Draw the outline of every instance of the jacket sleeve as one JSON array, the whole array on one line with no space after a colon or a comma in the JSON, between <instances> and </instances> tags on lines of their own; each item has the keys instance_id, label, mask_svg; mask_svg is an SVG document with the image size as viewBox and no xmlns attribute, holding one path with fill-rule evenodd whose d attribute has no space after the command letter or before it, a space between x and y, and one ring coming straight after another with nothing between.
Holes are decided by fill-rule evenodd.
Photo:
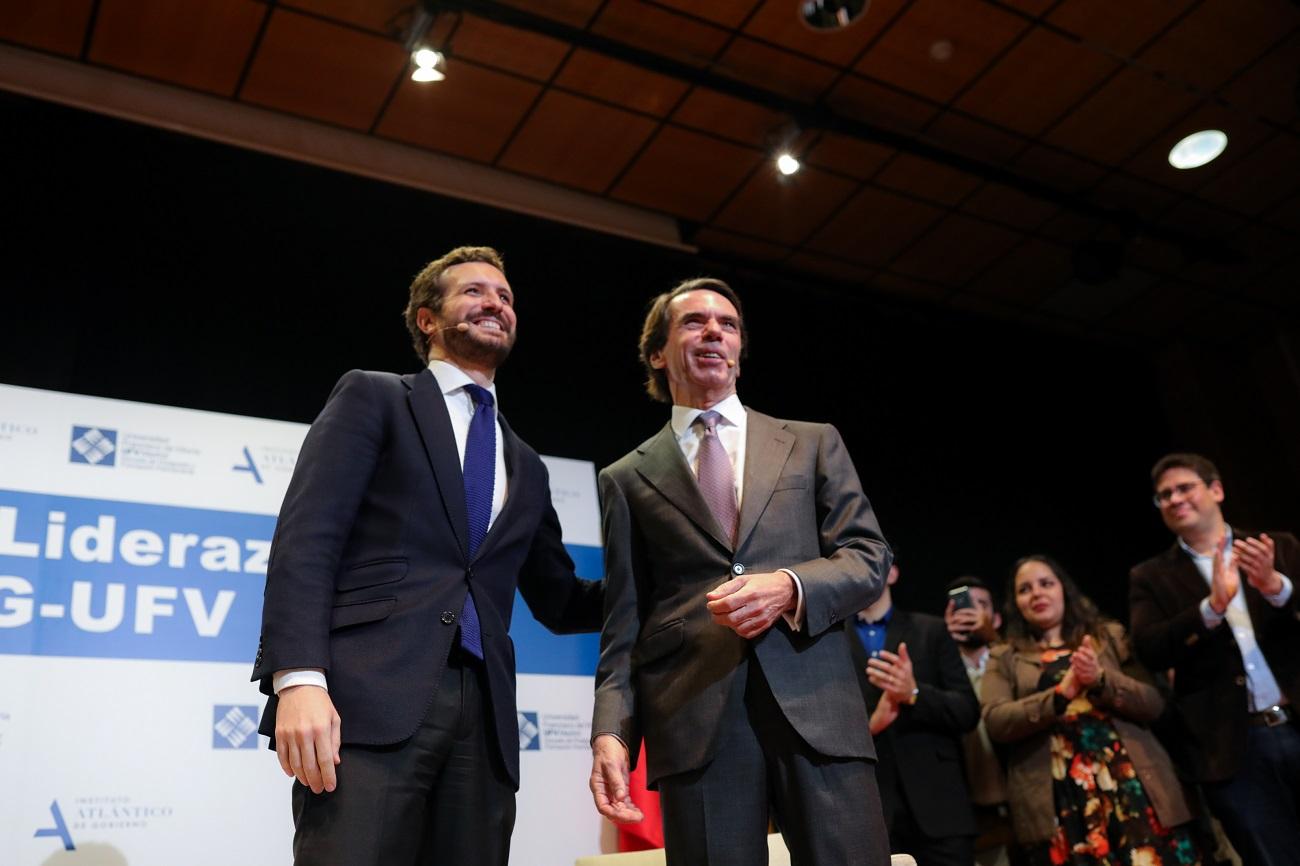
<instances>
[{"instance_id":1,"label":"jacket sleeve","mask_svg":"<svg viewBox=\"0 0 1300 866\"><path fill-rule=\"evenodd\" d=\"M1049 728L1057 719L1054 702L1054 690L1049 689L1033 692L1023 697L1019 696L1015 677L1015 653L1009 645L1004 644L994 649L981 684L981 699L983 719L990 738L995 742L1010 743L1018 741Z\"/></svg>"},{"instance_id":2,"label":"jacket sleeve","mask_svg":"<svg viewBox=\"0 0 1300 866\"><path fill-rule=\"evenodd\" d=\"M600 651L595 680L595 699L592 724L592 737L604 733L616 734L628 748L631 762L634 766L640 751L641 734L636 711L636 699L632 678L632 653L641 629L641 615L638 598L638 570L644 568L644 561L625 495L611 471L606 468L599 476L601 498L605 564L604 624L601 632Z\"/></svg>"},{"instance_id":3,"label":"jacket sleeve","mask_svg":"<svg viewBox=\"0 0 1300 866\"><path fill-rule=\"evenodd\" d=\"M821 553L819 558L787 566L799 576L805 595L804 627L809 636L815 636L867 607L881 595L892 557L850 457L837 430L832 425L820 425L816 471L816 515Z\"/></svg>"},{"instance_id":4,"label":"jacket sleeve","mask_svg":"<svg viewBox=\"0 0 1300 866\"><path fill-rule=\"evenodd\" d=\"M909 729L923 727L946 734L959 735L975 729L980 719L980 705L967 675L957 647L944 629L930 629L929 638L921 651L933 654L937 661L937 678L935 682L918 683L917 703L902 708L900 721ZM915 656L915 651L909 647L909 655Z\"/></svg>"},{"instance_id":5,"label":"jacket sleeve","mask_svg":"<svg viewBox=\"0 0 1300 866\"><path fill-rule=\"evenodd\" d=\"M555 510L548 499L528 556L519 578L518 587L535 618L553 632L560 634L599 631L603 618L603 581L585 580L576 575L574 564L562 542L562 528ZM546 492L549 497L549 474L542 463Z\"/></svg>"},{"instance_id":6,"label":"jacket sleeve","mask_svg":"<svg viewBox=\"0 0 1300 866\"><path fill-rule=\"evenodd\" d=\"M1100 655L1100 661L1105 671L1103 687L1089 696L1098 706L1114 714L1142 723L1151 723L1160 716L1165 706L1164 699L1146 671L1132 654L1122 627L1117 623L1107 623L1108 640Z\"/></svg>"},{"instance_id":7,"label":"jacket sleeve","mask_svg":"<svg viewBox=\"0 0 1300 866\"><path fill-rule=\"evenodd\" d=\"M335 584L343 551L384 446L386 416L370 375L354 369L340 379L306 437L280 512L272 544L264 593L261 640L252 679L261 681L262 692L270 693L270 678L276 671L291 668L330 668L329 634Z\"/></svg>"},{"instance_id":8,"label":"jacket sleeve","mask_svg":"<svg viewBox=\"0 0 1300 866\"><path fill-rule=\"evenodd\" d=\"M1154 584L1159 578L1158 567L1149 562L1134 568L1130 574L1130 618L1134 646L1139 659L1152 670L1164 670L1181 664L1199 641L1211 632L1205 625L1198 605L1194 604L1179 610L1167 610L1160 603Z\"/></svg>"}]
</instances>

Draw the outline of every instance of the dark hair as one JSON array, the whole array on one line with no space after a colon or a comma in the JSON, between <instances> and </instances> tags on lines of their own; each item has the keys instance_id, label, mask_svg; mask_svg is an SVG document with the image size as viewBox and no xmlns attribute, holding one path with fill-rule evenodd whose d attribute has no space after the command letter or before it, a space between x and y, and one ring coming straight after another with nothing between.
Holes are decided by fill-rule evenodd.
<instances>
[{"instance_id":1,"label":"dark hair","mask_svg":"<svg viewBox=\"0 0 1300 866\"><path fill-rule=\"evenodd\" d=\"M1015 576L1023 566L1031 562L1039 562L1052 571L1062 585L1064 604L1061 632L1063 642L1070 647L1077 647L1085 635L1090 634L1099 645L1106 640L1103 616L1097 607L1081 590L1061 565L1049 555L1033 554L1021 558L1012 566L1008 580L1003 615L1006 636L1009 643L1018 650L1031 650L1037 648L1041 635L1024 617L1016 602Z\"/></svg>"},{"instance_id":2,"label":"dark hair","mask_svg":"<svg viewBox=\"0 0 1300 866\"><path fill-rule=\"evenodd\" d=\"M989 593L993 605L996 609L997 603L997 595L994 589L987 582L978 576L970 575L958 577L948 582L944 589L945 593L961 587L975 588L982 589Z\"/></svg>"},{"instance_id":3,"label":"dark hair","mask_svg":"<svg viewBox=\"0 0 1300 866\"><path fill-rule=\"evenodd\" d=\"M440 313L444 295L444 288L441 282L443 274L447 269L460 264L479 262L493 266L504 275L505 271L502 257L494 248L482 246L467 246L456 248L426 265L416 276L410 286L408 303L403 314L416 353L423 363L428 363L430 336L421 331L418 324L418 309L427 308L436 315Z\"/></svg>"},{"instance_id":4,"label":"dark hair","mask_svg":"<svg viewBox=\"0 0 1300 866\"><path fill-rule=\"evenodd\" d=\"M1181 468L1190 470L1197 474L1202 480L1207 485L1221 478L1216 466L1208 459L1201 455L1193 453L1171 453L1159 459L1151 470L1151 480L1153 488L1159 483L1159 479L1170 469Z\"/></svg>"},{"instance_id":5,"label":"dark hair","mask_svg":"<svg viewBox=\"0 0 1300 866\"><path fill-rule=\"evenodd\" d=\"M741 344L740 360L744 359L747 353L748 339L741 302L735 291L726 283L719 279L703 277L685 280L669 291L656 296L650 303L644 322L639 342L640 357L647 374L646 389L649 395L657 401L671 403L672 399L665 370L653 368L650 357L663 349L666 345L671 325L669 318L669 305L676 298L691 291L711 291L723 296L734 306L738 314Z\"/></svg>"}]
</instances>

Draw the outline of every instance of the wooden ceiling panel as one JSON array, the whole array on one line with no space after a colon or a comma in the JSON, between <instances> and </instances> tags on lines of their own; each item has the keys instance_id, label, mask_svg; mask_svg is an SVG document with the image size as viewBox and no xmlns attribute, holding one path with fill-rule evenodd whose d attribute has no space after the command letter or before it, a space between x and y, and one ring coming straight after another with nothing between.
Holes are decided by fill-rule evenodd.
<instances>
[{"instance_id":1,"label":"wooden ceiling panel","mask_svg":"<svg viewBox=\"0 0 1300 866\"><path fill-rule=\"evenodd\" d=\"M1272 49L1281 36L1300 24L1300 8L1287 0L1207 0L1186 16L1161 39L1140 55L1140 62L1173 78L1210 90L1218 88L1245 66Z\"/></svg>"},{"instance_id":2,"label":"wooden ceiling panel","mask_svg":"<svg viewBox=\"0 0 1300 866\"><path fill-rule=\"evenodd\" d=\"M0 4L0 39L68 56L80 56L94 0L7 0Z\"/></svg>"},{"instance_id":3,"label":"wooden ceiling panel","mask_svg":"<svg viewBox=\"0 0 1300 866\"><path fill-rule=\"evenodd\" d=\"M1073 33L1086 42L1128 57L1158 34L1187 9L1194 4L1194 0L1147 0L1119 5L1099 4L1090 0L1066 0L1051 12L1047 19L1051 23Z\"/></svg>"},{"instance_id":4,"label":"wooden ceiling panel","mask_svg":"<svg viewBox=\"0 0 1300 866\"><path fill-rule=\"evenodd\" d=\"M1182 191L1193 191L1206 184L1233 164L1246 156L1270 134L1268 129L1242 113L1212 102L1207 102L1176 122L1168 129L1152 139L1150 144L1125 164L1127 170L1150 181ZM1228 147L1219 158L1202 167L1182 170L1172 167L1168 161L1168 153L1178 141L1193 132L1206 129L1220 129L1228 135Z\"/></svg>"},{"instance_id":5,"label":"wooden ceiling panel","mask_svg":"<svg viewBox=\"0 0 1300 866\"><path fill-rule=\"evenodd\" d=\"M807 163L861 180L866 180L873 176L895 151L883 146L842 135L827 132L822 134L803 158Z\"/></svg>"},{"instance_id":6,"label":"wooden ceiling panel","mask_svg":"<svg viewBox=\"0 0 1300 866\"><path fill-rule=\"evenodd\" d=\"M1017 9L1030 16L1039 17L1056 3L1059 0L1002 0L1006 5Z\"/></svg>"},{"instance_id":7,"label":"wooden ceiling panel","mask_svg":"<svg viewBox=\"0 0 1300 866\"><path fill-rule=\"evenodd\" d=\"M1070 250L1064 246L1037 239L1028 239L989 268L965 289L966 293L992 298L1024 307L1032 307L1053 294L1072 277Z\"/></svg>"},{"instance_id":8,"label":"wooden ceiling panel","mask_svg":"<svg viewBox=\"0 0 1300 866\"><path fill-rule=\"evenodd\" d=\"M658 0L659 5L670 7L687 16L703 18L729 29L738 28L758 3L764 0L710 0L706 3L702 3L697 0Z\"/></svg>"},{"instance_id":9,"label":"wooden ceiling panel","mask_svg":"<svg viewBox=\"0 0 1300 866\"><path fill-rule=\"evenodd\" d=\"M298 14L275 9L240 97L249 102L358 129L370 128L392 87L410 61L399 43Z\"/></svg>"},{"instance_id":10,"label":"wooden ceiling panel","mask_svg":"<svg viewBox=\"0 0 1300 866\"><path fill-rule=\"evenodd\" d=\"M447 48L450 57L467 59L508 72L512 72L541 81L549 80L569 51L568 44L541 35L509 27L470 15L464 15L455 31Z\"/></svg>"},{"instance_id":11,"label":"wooden ceiling panel","mask_svg":"<svg viewBox=\"0 0 1300 866\"><path fill-rule=\"evenodd\" d=\"M955 103L958 107L1027 135L1038 135L1104 78L1118 68L1117 62L1101 53L1040 28L1034 30L1013 48L967 92Z\"/></svg>"},{"instance_id":12,"label":"wooden ceiling panel","mask_svg":"<svg viewBox=\"0 0 1300 866\"><path fill-rule=\"evenodd\" d=\"M916 0L898 22L888 30L856 67L859 72L944 103L948 102L991 62L1014 38L1029 26L1025 20L987 3L975 2L953 3L948 0ZM932 46L941 41L949 43L951 57L940 61L931 55Z\"/></svg>"},{"instance_id":13,"label":"wooden ceiling panel","mask_svg":"<svg viewBox=\"0 0 1300 866\"><path fill-rule=\"evenodd\" d=\"M1093 203L1108 209L1130 213L1144 220L1155 221L1177 200L1177 195L1169 190L1122 173L1113 173L1088 193L1088 199Z\"/></svg>"},{"instance_id":14,"label":"wooden ceiling panel","mask_svg":"<svg viewBox=\"0 0 1300 866\"><path fill-rule=\"evenodd\" d=\"M694 20L639 0L610 0L591 27L592 31L603 36L692 65L703 66L710 64L730 38L730 32L722 28Z\"/></svg>"},{"instance_id":15,"label":"wooden ceiling panel","mask_svg":"<svg viewBox=\"0 0 1300 866\"><path fill-rule=\"evenodd\" d=\"M1156 277L1148 273L1125 267L1115 279L1098 284L1088 284L1074 279L1038 304L1041 311L1091 322L1102 320L1146 291L1156 282Z\"/></svg>"},{"instance_id":16,"label":"wooden ceiling panel","mask_svg":"<svg viewBox=\"0 0 1300 866\"><path fill-rule=\"evenodd\" d=\"M696 87L689 94L673 114L672 121L690 127L762 149L769 148L768 139L789 119L772 109L726 95L714 90Z\"/></svg>"},{"instance_id":17,"label":"wooden ceiling panel","mask_svg":"<svg viewBox=\"0 0 1300 866\"><path fill-rule=\"evenodd\" d=\"M944 286L926 282L886 270L882 271L872 278L871 284L875 289L912 300L942 303L947 301L951 296L951 290Z\"/></svg>"},{"instance_id":18,"label":"wooden ceiling panel","mask_svg":"<svg viewBox=\"0 0 1300 866\"><path fill-rule=\"evenodd\" d=\"M1300 196L1294 196L1290 199L1280 203L1265 214L1265 219L1272 225L1286 229L1300 236Z\"/></svg>"},{"instance_id":19,"label":"wooden ceiling panel","mask_svg":"<svg viewBox=\"0 0 1300 866\"><path fill-rule=\"evenodd\" d=\"M739 185L763 157L759 152L724 142L680 128L669 126L663 128L623 177L613 191L613 197L696 221L702 221Z\"/></svg>"},{"instance_id":20,"label":"wooden ceiling panel","mask_svg":"<svg viewBox=\"0 0 1300 866\"><path fill-rule=\"evenodd\" d=\"M1194 238L1216 239L1216 242L1235 234L1246 224L1245 218L1220 207L1214 207L1195 199L1182 198L1162 216L1160 221L1163 226L1187 233Z\"/></svg>"},{"instance_id":21,"label":"wooden ceiling panel","mask_svg":"<svg viewBox=\"0 0 1300 866\"><path fill-rule=\"evenodd\" d=\"M1120 164L1149 143L1151 139L1196 105L1200 98L1184 89L1172 86L1137 68L1128 66L1049 131L1044 138L1048 142L1096 161L1114 165Z\"/></svg>"},{"instance_id":22,"label":"wooden ceiling panel","mask_svg":"<svg viewBox=\"0 0 1300 866\"><path fill-rule=\"evenodd\" d=\"M825 99L826 104L833 109L857 120L884 128L912 133L922 132L940 110L933 104L923 101L854 75L847 75Z\"/></svg>"},{"instance_id":23,"label":"wooden ceiling panel","mask_svg":"<svg viewBox=\"0 0 1300 866\"><path fill-rule=\"evenodd\" d=\"M411 0L278 0L277 7L306 11L320 17L328 18L369 30L379 35L385 35L400 39L409 24L414 6Z\"/></svg>"},{"instance_id":24,"label":"wooden ceiling panel","mask_svg":"<svg viewBox=\"0 0 1300 866\"><path fill-rule=\"evenodd\" d=\"M455 64L455 80L433 85L404 80L376 130L379 135L484 163L493 161L540 92L541 85L466 63Z\"/></svg>"},{"instance_id":25,"label":"wooden ceiling panel","mask_svg":"<svg viewBox=\"0 0 1300 866\"><path fill-rule=\"evenodd\" d=\"M778 94L807 102L814 102L827 90L839 73L835 67L813 61L793 53L777 49L756 41L741 37L731 44L713 68L717 72L748 84L757 86Z\"/></svg>"},{"instance_id":26,"label":"wooden ceiling panel","mask_svg":"<svg viewBox=\"0 0 1300 866\"><path fill-rule=\"evenodd\" d=\"M1167 276L1178 272L1186 262L1187 258L1182 247L1169 241L1140 236L1130 241L1125 251L1125 259L1128 264L1158 274Z\"/></svg>"},{"instance_id":27,"label":"wooden ceiling panel","mask_svg":"<svg viewBox=\"0 0 1300 866\"><path fill-rule=\"evenodd\" d=\"M1199 191L1199 197L1244 213L1257 215L1271 208L1300 190L1300 139L1285 132L1278 132L1249 156L1230 166Z\"/></svg>"},{"instance_id":28,"label":"wooden ceiling panel","mask_svg":"<svg viewBox=\"0 0 1300 866\"><path fill-rule=\"evenodd\" d=\"M997 128L987 123L955 111L949 110L940 115L926 130L926 137L946 149L989 164L1001 165L1008 162L1028 145L1028 139Z\"/></svg>"},{"instance_id":29,"label":"wooden ceiling panel","mask_svg":"<svg viewBox=\"0 0 1300 866\"><path fill-rule=\"evenodd\" d=\"M790 254L790 249L750 237L740 235L710 227L703 227L694 234L691 241L705 251L718 251L739 256L746 259L770 263L784 260Z\"/></svg>"},{"instance_id":30,"label":"wooden ceiling panel","mask_svg":"<svg viewBox=\"0 0 1300 866\"><path fill-rule=\"evenodd\" d=\"M529 13L546 17L576 27L586 27L606 0L548 0L544 3L539 3L534 0L497 0L504 5L519 8Z\"/></svg>"},{"instance_id":31,"label":"wooden ceiling panel","mask_svg":"<svg viewBox=\"0 0 1300 866\"><path fill-rule=\"evenodd\" d=\"M945 165L908 154L900 153L873 180L878 185L924 198L944 205L956 205L979 186L980 180L976 177Z\"/></svg>"},{"instance_id":32,"label":"wooden ceiling panel","mask_svg":"<svg viewBox=\"0 0 1300 866\"><path fill-rule=\"evenodd\" d=\"M1030 147L1015 160L1013 169L1028 178L1045 184L1051 188L1072 194L1093 186L1108 173L1102 168L1058 150L1041 146Z\"/></svg>"},{"instance_id":33,"label":"wooden ceiling panel","mask_svg":"<svg viewBox=\"0 0 1300 866\"><path fill-rule=\"evenodd\" d=\"M989 181L962 203L961 208L964 212L1002 224L1028 231L1034 231L1059 210L1058 206L1027 194L1019 190Z\"/></svg>"},{"instance_id":34,"label":"wooden ceiling panel","mask_svg":"<svg viewBox=\"0 0 1300 866\"><path fill-rule=\"evenodd\" d=\"M804 246L810 249L868 265L884 265L943 215L939 208L901 197L889 192L868 186L856 196Z\"/></svg>"},{"instance_id":35,"label":"wooden ceiling panel","mask_svg":"<svg viewBox=\"0 0 1300 866\"><path fill-rule=\"evenodd\" d=\"M152 78L225 96L233 95L268 7L254 0L195 0L181 5L169 0L102 0L96 20L95 34L89 55L91 61Z\"/></svg>"},{"instance_id":36,"label":"wooden ceiling panel","mask_svg":"<svg viewBox=\"0 0 1300 866\"><path fill-rule=\"evenodd\" d=\"M801 271L831 278L845 283L863 284L870 281L874 272L872 269L866 268L825 255L805 252L796 252L785 261L786 266Z\"/></svg>"},{"instance_id":37,"label":"wooden ceiling panel","mask_svg":"<svg viewBox=\"0 0 1300 866\"><path fill-rule=\"evenodd\" d=\"M797 245L824 221L854 190L855 186L851 181L808 167L789 177L782 176L771 166L762 166L745 184L713 221L718 226L769 239L791 246Z\"/></svg>"},{"instance_id":38,"label":"wooden ceiling panel","mask_svg":"<svg viewBox=\"0 0 1300 866\"><path fill-rule=\"evenodd\" d=\"M831 31L814 30L800 18L799 3L785 0L766 0L744 28L745 33L823 61L841 66L850 64L877 35L887 28L899 10L906 6L905 0L873 0L863 16L849 27ZM712 5L690 0L697 5Z\"/></svg>"},{"instance_id":39,"label":"wooden ceiling panel","mask_svg":"<svg viewBox=\"0 0 1300 866\"><path fill-rule=\"evenodd\" d=\"M641 112L663 117L677 105L689 87L685 82L578 48L570 57L555 80L557 85Z\"/></svg>"},{"instance_id":40,"label":"wooden ceiling panel","mask_svg":"<svg viewBox=\"0 0 1300 866\"><path fill-rule=\"evenodd\" d=\"M610 185L656 129L654 120L561 92L552 90L545 93L498 163L503 167L592 192L602 192Z\"/></svg>"},{"instance_id":41,"label":"wooden ceiling panel","mask_svg":"<svg viewBox=\"0 0 1300 866\"><path fill-rule=\"evenodd\" d=\"M1291 37L1231 82L1222 92L1230 103L1258 113L1279 123L1294 123L1300 112L1300 31Z\"/></svg>"},{"instance_id":42,"label":"wooden ceiling panel","mask_svg":"<svg viewBox=\"0 0 1300 866\"><path fill-rule=\"evenodd\" d=\"M1072 210L1063 209L1039 227L1038 232L1042 237L1058 241L1067 245L1072 245L1093 237L1103 228L1103 222L1093 217L1085 216Z\"/></svg>"},{"instance_id":43,"label":"wooden ceiling panel","mask_svg":"<svg viewBox=\"0 0 1300 866\"><path fill-rule=\"evenodd\" d=\"M1157 339L1175 331L1185 331L1187 322L1212 305L1217 305L1215 298L1206 292L1176 280L1166 280L1137 295L1106 318L1107 327L1131 333L1146 338Z\"/></svg>"},{"instance_id":44,"label":"wooden ceiling panel","mask_svg":"<svg viewBox=\"0 0 1300 866\"><path fill-rule=\"evenodd\" d=\"M897 258L891 265L891 270L953 286L961 286L1012 248L1023 236L1019 233L959 214L950 214Z\"/></svg>"}]
</instances>

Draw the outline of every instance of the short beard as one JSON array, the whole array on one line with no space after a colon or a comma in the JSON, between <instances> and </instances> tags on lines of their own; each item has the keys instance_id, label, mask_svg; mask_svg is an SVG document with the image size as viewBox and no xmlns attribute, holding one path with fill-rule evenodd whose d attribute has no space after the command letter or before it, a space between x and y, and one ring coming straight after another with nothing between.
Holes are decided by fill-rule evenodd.
<instances>
[{"instance_id":1,"label":"short beard","mask_svg":"<svg viewBox=\"0 0 1300 866\"><path fill-rule=\"evenodd\" d=\"M462 332L453 328L444 332L443 339L447 353L455 357L459 357L477 364L498 368L507 360L514 343L514 334L506 342L495 342L488 344L479 340L473 330L478 327L472 324L469 332Z\"/></svg>"}]
</instances>

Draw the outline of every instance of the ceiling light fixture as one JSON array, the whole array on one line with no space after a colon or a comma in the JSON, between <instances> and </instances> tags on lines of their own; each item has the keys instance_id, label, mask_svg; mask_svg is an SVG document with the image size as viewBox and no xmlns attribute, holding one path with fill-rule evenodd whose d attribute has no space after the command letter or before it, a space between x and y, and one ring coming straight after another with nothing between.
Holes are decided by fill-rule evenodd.
<instances>
[{"instance_id":1,"label":"ceiling light fixture","mask_svg":"<svg viewBox=\"0 0 1300 866\"><path fill-rule=\"evenodd\" d=\"M433 82L445 80L445 56L440 52L422 45L411 54L415 67L411 76L412 80L419 82Z\"/></svg>"},{"instance_id":2,"label":"ceiling light fixture","mask_svg":"<svg viewBox=\"0 0 1300 866\"><path fill-rule=\"evenodd\" d=\"M417 2L411 11L411 17L402 36L402 45L409 54L414 67L410 79L419 82L437 82L445 79L446 65L445 55L430 47L425 41L426 36L435 19L431 4L426 2Z\"/></svg>"},{"instance_id":3,"label":"ceiling light fixture","mask_svg":"<svg viewBox=\"0 0 1300 866\"><path fill-rule=\"evenodd\" d=\"M778 170L782 175L789 176L794 174L800 170L801 164L799 160L789 152L781 152L776 159L776 165Z\"/></svg>"},{"instance_id":4,"label":"ceiling light fixture","mask_svg":"<svg viewBox=\"0 0 1300 866\"><path fill-rule=\"evenodd\" d=\"M1185 137L1174 146L1169 153L1168 160L1173 167L1180 169L1189 169L1203 166L1218 157L1226 148L1228 139L1226 134L1219 130L1203 130Z\"/></svg>"}]
</instances>

